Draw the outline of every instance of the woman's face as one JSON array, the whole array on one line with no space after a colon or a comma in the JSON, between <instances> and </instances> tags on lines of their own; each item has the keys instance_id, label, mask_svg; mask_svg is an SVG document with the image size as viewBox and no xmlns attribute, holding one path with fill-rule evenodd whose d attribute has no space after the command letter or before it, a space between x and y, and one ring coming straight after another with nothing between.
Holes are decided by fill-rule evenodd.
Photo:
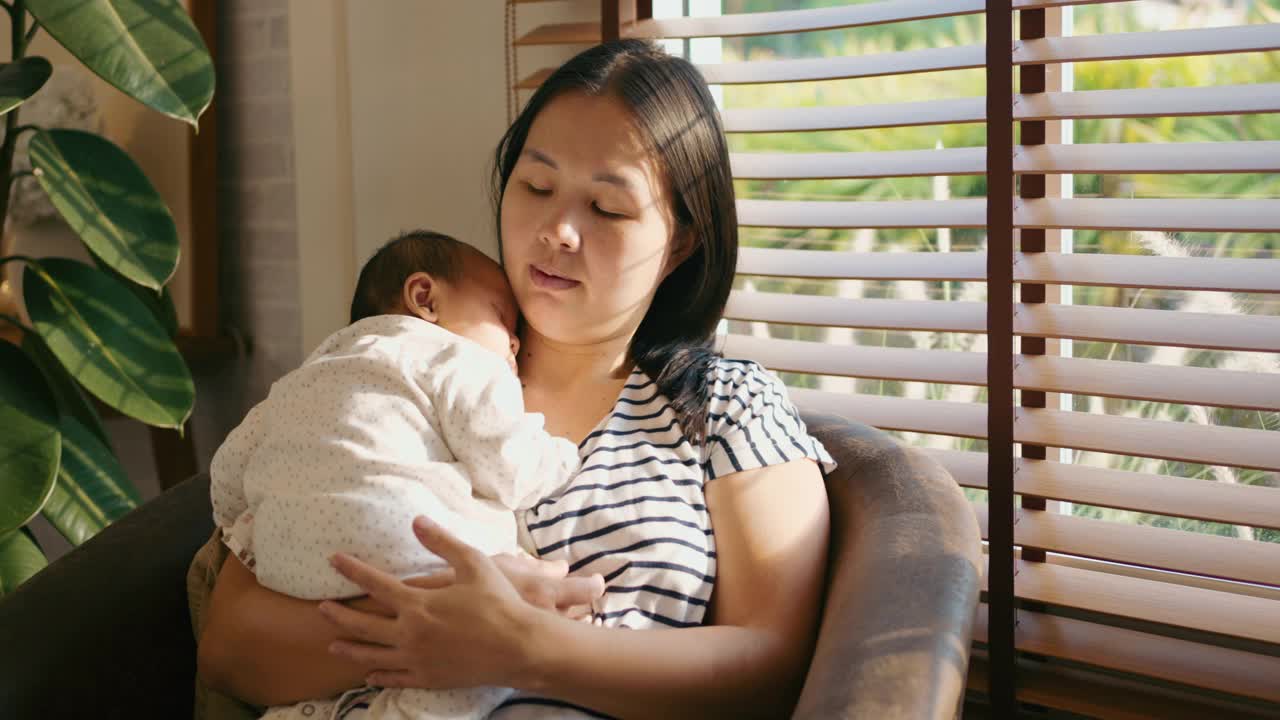
<instances>
[{"instance_id":1,"label":"woman's face","mask_svg":"<svg viewBox=\"0 0 1280 720\"><path fill-rule=\"evenodd\" d=\"M504 266L528 326L550 340L571 344L588 344L631 336L639 325L661 281L679 262L672 254L674 223L669 196L655 159L651 156L625 107L615 99L570 92L551 100L535 119L505 190L500 211Z\"/></svg>"}]
</instances>

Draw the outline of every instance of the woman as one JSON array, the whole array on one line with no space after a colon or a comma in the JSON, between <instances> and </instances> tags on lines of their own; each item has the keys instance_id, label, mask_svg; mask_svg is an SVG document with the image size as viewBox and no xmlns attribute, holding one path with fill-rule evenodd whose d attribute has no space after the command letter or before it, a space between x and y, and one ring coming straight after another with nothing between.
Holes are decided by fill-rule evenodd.
<instances>
[{"instance_id":1,"label":"woman","mask_svg":"<svg viewBox=\"0 0 1280 720\"><path fill-rule=\"evenodd\" d=\"M709 349L730 289L736 260L737 226L727 148L711 96L694 67L641 41L624 41L591 48L564 65L537 91L498 147L495 183L504 264L525 319L519 361L527 410L544 413L550 432L579 442L584 465L575 479L525 517L529 539L552 564L539 570L481 556L427 523L414 525L424 546L451 561L453 578L402 583L348 557L336 556L334 565L372 595L354 603L308 603L266 592L236 560L223 564L199 644L201 673L213 686L262 705L329 695L362 684L415 687L510 686L522 691L493 717L506 719L609 716L627 718L786 717L798 695L816 632L828 533L827 504L819 466L831 460L807 433L777 380L752 363L720 359ZM583 582L550 578L565 571L603 575L608 590L591 604L591 623L566 618L552 607L582 600Z\"/></svg>"}]
</instances>

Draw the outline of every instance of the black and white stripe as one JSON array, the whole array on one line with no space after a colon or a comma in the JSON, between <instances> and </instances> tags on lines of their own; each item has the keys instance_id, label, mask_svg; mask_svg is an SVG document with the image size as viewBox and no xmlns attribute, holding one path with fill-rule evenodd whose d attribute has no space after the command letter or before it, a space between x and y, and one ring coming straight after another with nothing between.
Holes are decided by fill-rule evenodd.
<instances>
[{"instance_id":1,"label":"black and white stripe","mask_svg":"<svg viewBox=\"0 0 1280 720\"><path fill-rule=\"evenodd\" d=\"M701 445L686 437L669 402L642 371L634 371L612 411L578 447L582 465L574 479L554 497L544 499L526 514L527 529L542 558L566 560L574 572L600 572L609 588L593 610L593 623L635 629L692 627L704 622L717 571L715 539L705 498L705 484L723 475L808 457L833 467L824 449L809 436L778 379L753 362L719 359L708 373L707 441ZM604 716L557 701L519 693L491 716L503 720L539 720Z\"/></svg>"}]
</instances>

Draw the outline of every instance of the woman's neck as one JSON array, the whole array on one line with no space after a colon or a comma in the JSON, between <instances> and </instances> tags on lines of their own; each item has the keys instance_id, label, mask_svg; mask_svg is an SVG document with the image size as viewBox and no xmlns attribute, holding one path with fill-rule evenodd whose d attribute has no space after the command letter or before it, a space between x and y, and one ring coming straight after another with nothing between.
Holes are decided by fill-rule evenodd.
<instances>
[{"instance_id":1,"label":"woman's neck","mask_svg":"<svg viewBox=\"0 0 1280 720\"><path fill-rule=\"evenodd\" d=\"M532 328L526 328L518 359L522 381L551 389L560 390L613 384L625 379L631 371L631 364L626 355L631 337L625 336L584 345L563 343L542 336Z\"/></svg>"}]
</instances>

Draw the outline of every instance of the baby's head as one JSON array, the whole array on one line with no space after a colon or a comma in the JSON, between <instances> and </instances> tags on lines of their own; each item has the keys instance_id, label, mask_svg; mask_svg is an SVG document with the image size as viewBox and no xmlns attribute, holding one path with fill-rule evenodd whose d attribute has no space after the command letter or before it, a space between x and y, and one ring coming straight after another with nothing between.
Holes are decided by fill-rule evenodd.
<instances>
[{"instance_id":1,"label":"baby's head","mask_svg":"<svg viewBox=\"0 0 1280 720\"><path fill-rule=\"evenodd\" d=\"M382 314L400 314L414 316L478 343L505 358L514 370L518 341L516 336L517 306L505 274L499 265L479 251L446 235L418 229L401 235L388 242L362 268L351 305L351 322Z\"/></svg>"}]
</instances>

